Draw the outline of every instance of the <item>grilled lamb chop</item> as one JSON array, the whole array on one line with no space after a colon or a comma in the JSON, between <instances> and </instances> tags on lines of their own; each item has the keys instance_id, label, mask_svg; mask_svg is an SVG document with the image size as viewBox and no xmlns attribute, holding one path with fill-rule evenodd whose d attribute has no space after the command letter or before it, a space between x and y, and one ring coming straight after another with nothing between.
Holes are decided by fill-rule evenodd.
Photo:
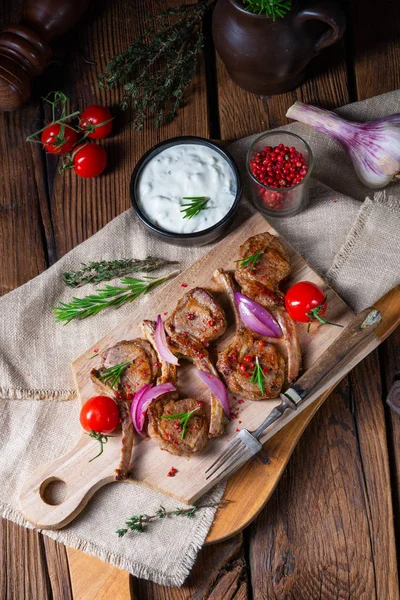
<instances>
[{"instance_id":1,"label":"grilled lamb chop","mask_svg":"<svg viewBox=\"0 0 400 600\"><path fill-rule=\"evenodd\" d=\"M195 288L190 290L181 298L173 312L165 323L165 329L170 336L176 334L188 334L193 338L197 339L203 342L208 342L216 339L223 335L226 330L227 326L226 318L222 310L211 295L205 290L201 288Z\"/></svg>"},{"instance_id":2,"label":"grilled lamb chop","mask_svg":"<svg viewBox=\"0 0 400 600\"><path fill-rule=\"evenodd\" d=\"M134 393L146 384L154 382L159 373L159 365L156 353L148 341L139 338L132 340L119 342L105 351L102 355L102 364L100 369L92 369L90 376L96 388L102 393L115 397L120 411L122 422L122 440L120 464L116 470L116 480L122 480L128 476L133 446L134 431L130 415L130 406ZM124 370L116 386L112 387L101 380L102 370L129 361L131 362Z\"/></svg>"},{"instance_id":3,"label":"grilled lamb chop","mask_svg":"<svg viewBox=\"0 0 400 600\"><path fill-rule=\"evenodd\" d=\"M275 346L259 338L245 327L238 312L234 298L234 283L231 274L221 269L217 269L214 274L214 278L222 283L226 290L235 315L236 333L233 340L228 347L218 354L217 368L224 378L229 389L234 393L240 394L244 398L255 400L278 397L284 381L285 362ZM251 375L257 359L264 374L263 379L264 393L257 383L251 383ZM242 366L248 364L249 368L245 371Z\"/></svg>"},{"instance_id":4,"label":"grilled lamb chop","mask_svg":"<svg viewBox=\"0 0 400 600\"><path fill-rule=\"evenodd\" d=\"M301 351L295 323L283 306L284 302L284 295L279 289L280 281L289 275L290 271L289 259L279 239L267 232L263 232L248 239L239 249L239 258L235 272L235 279L241 287L243 293L271 311L277 320L282 330L287 357L287 373L289 381L293 381L298 375L301 364ZM255 264L250 264L242 267L240 261L257 253L260 253Z\"/></svg>"},{"instance_id":5,"label":"grilled lamb chop","mask_svg":"<svg viewBox=\"0 0 400 600\"><path fill-rule=\"evenodd\" d=\"M181 355L192 362L198 370L204 371L212 374L218 377L218 374L210 359L208 352L200 342L187 335L177 333L170 338L170 346L172 351L176 354ZM217 398L211 392L210 413L209 438L219 437L224 431L227 419L223 409Z\"/></svg>"},{"instance_id":6,"label":"grilled lamb chop","mask_svg":"<svg viewBox=\"0 0 400 600\"><path fill-rule=\"evenodd\" d=\"M150 437L159 439L162 443L162 448L173 454L182 455L188 455L199 452L206 446L208 439L208 422L202 406L193 398L178 399L178 392L168 392L150 404L147 413L149 421L148 430ZM158 357L161 367L161 374L157 381L158 385L169 382L176 386L177 380L177 373L176 366L170 364ZM140 325L144 335L156 351L155 336L156 322L145 320ZM182 439L182 429L179 425L179 419L161 418L169 415L185 413L191 411L196 411L190 419L186 428L184 438Z\"/></svg>"}]
</instances>

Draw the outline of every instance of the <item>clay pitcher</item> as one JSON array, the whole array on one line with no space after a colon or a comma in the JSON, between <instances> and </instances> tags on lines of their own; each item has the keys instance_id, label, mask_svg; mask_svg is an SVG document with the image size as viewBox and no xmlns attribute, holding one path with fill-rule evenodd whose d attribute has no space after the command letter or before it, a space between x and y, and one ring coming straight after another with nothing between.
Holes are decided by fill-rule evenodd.
<instances>
[{"instance_id":1,"label":"clay pitcher","mask_svg":"<svg viewBox=\"0 0 400 600\"><path fill-rule=\"evenodd\" d=\"M263 15L257 15L246 11L241 0L219 0L214 10L212 28L215 47L224 63L231 78L240 87L250 92L260 95L271 95L286 92L298 86L305 77L305 69L311 59L323 49L337 42L344 34L346 21L343 12L334 0L293 0L291 8L284 18L277 17L275 21Z\"/></svg>"}]
</instances>

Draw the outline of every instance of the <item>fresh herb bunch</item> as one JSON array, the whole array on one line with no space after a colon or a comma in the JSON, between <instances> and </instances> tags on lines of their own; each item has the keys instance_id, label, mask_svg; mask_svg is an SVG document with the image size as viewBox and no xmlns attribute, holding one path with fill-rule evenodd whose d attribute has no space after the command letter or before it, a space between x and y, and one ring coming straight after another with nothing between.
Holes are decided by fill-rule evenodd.
<instances>
[{"instance_id":1,"label":"fresh herb bunch","mask_svg":"<svg viewBox=\"0 0 400 600\"><path fill-rule=\"evenodd\" d=\"M188 200L189 202L182 204L182 208L179 212L184 213L183 218L190 219L199 214L203 210L207 208L207 204L210 198L203 196L201 197L183 197L183 200Z\"/></svg>"},{"instance_id":2,"label":"fresh herb bunch","mask_svg":"<svg viewBox=\"0 0 400 600\"><path fill-rule=\"evenodd\" d=\"M132 125L136 129L141 130L148 113L153 114L156 127L169 122L176 116L178 110L183 104L185 90L189 87L196 71L197 57L203 47L202 23L204 14L213 2L209 0L204 0L199 3L170 8L153 17L155 24L153 28L148 28L143 35L139 36L125 52L113 58L107 65L104 72L99 75L99 87L103 89L121 85L124 89L124 96L120 107L125 110L130 104L134 113Z\"/></svg>"},{"instance_id":3,"label":"fresh herb bunch","mask_svg":"<svg viewBox=\"0 0 400 600\"><path fill-rule=\"evenodd\" d=\"M179 420L179 425L182 427L181 438L183 440L185 435L187 426L190 419L194 414L195 413L200 410L200 406L191 411L183 413L180 413L168 415L164 415L160 418L164 419L175 420Z\"/></svg>"},{"instance_id":4,"label":"fresh herb bunch","mask_svg":"<svg viewBox=\"0 0 400 600\"><path fill-rule=\"evenodd\" d=\"M277 17L283 18L290 10L292 5L292 0L243 0L243 3L246 10L253 13L266 16L272 18L274 22Z\"/></svg>"},{"instance_id":5,"label":"fresh herb bunch","mask_svg":"<svg viewBox=\"0 0 400 600\"><path fill-rule=\"evenodd\" d=\"M149 272L165 266L178 264L177 261L169 261L159 258L155 258L150 256L142 260L132 258L106 261L105 260L86 263L82 263L80 270L65 272L62 276L64 281L67 286L77 288L89 283L95 284L138 272Z\"/></svg>"},{"instance_id":6,"label":"fresh herb bunch","mask_svg":"<svg viewBox=\"0 0 400 600\"><path fill-rule=\"evenodd\" d=\"M127 362L120 363L107 368L101 369L98 379L108 385L113 389L117 388L121 377L126 368L133 362L131 361L125 361Z\"/></svg>"},{"instance_id":7,"label":"fresh herb bunch","mask_svg":"<svg viewBox=\"0 0 400 600\"><path fill-rule=\"evenodd\" d=\"M96 315L103 310L110 307L118 308L127 302L131 302L141 295L147 293L170 278L177 275L176 271L164 276L157 278L148 277L143 280L126 277L121 279L122 286L113 286L107 285L93 294L80 298L74 297L70 303L60 302L53 310L56 322L63 322L65 325L74 319L81 320L90 316Z\"/></svg>"},{"instance_id":8,"label":"fresh herb bunch","mask_svg":"<svg viewBox=\"0 0 400 600\"><path fill-rule=\"evenodd\" d=\"M151 521L176 516L183 516L191 518L202 508L210 508L220 506L224 501L223 502L200 506L194 506L184 509L177 508L176 510L168 511L161 505L154 515L149 515L145 514L139 515L134 515L125 522L126 527L116 530L118 537L123 537L130 531L143 532Z\"/></svg>"}]
</instances>

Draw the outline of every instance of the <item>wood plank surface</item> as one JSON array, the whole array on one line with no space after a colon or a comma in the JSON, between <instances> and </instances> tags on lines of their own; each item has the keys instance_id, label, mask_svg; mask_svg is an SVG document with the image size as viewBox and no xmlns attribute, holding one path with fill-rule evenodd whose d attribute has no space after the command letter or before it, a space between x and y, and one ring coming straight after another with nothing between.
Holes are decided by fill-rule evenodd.
<instances>
[{"instance_id":1,"label":"wood plank surface","mask_svg":"<svg viewBox=\"0 0 400 600\"><path fill-rule=\"evenodd\" d=\"M25 139L42 119L42 111L39 101L32 100L24 110L13 113L0 113L0 163L1 167L0 188L0 295L7 293L39 274L48 266L51 253L52 227L50 222L43 154L38 145L25 143ZM10 600L21 600L25 598L45 600L52 598L68 600L71 596L68 580L68 572L65 547L51 543L45 547L42 536L36 531L28 530L0 518L0 598ZM19 3L0 2L0 28L12 21L18 21L20 9ZM55 579L64 578L63 595L58 594Z\"/></svg>"},{"instance_id":2,"label":"wood plank surface","mask_svg":"<svg viewBox=\"0 0 400 600\"><path fill-rule=\"evenodd\" d=\"M131 0L105 3L95 3L90 15L74 34L71 44L67 79L60 82L65 92L70 95L74 110L95 103L102 103L113 108L116 116L114 132L108 139L101 141L109 155L109 164L103 176L87 180L78 177L72 172L62 175L55 169L49 172L51 192L50 204L55 236L57 259L79 243L91 236L113 218L130 207L129 186L131 174L136 163L143 153L157 143L168 138L183 135L195 135L209 137L209 132L204 64L200 62L198 75L193 84L195 91L174 121L168 125L155 129L152 119L145 123L143 131L134 131L129 124L129 111L122 113L117 105L123 93L120 88L110 91L100 91L97 84L97 77L112 57L126 50L136 37L145 31L147 18L165 8L165 2L158 0L136 3L133 13ZM181 0L169 0L168 6L181 5ZM88 65L84 57L93 61L96 65Z\"/></svg>"}]
</instances>

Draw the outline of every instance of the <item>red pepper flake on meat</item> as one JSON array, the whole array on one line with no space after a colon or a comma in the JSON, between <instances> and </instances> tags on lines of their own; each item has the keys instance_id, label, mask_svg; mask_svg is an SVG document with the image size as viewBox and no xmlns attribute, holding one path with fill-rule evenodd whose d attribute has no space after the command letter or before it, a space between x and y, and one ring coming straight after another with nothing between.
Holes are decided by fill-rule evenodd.
<instances>
[{"instance_id":1,"label":"red pepper flake on meat","mask_svg":"<svg viewBox=\"0 0 400 600\"><path fill-rule=\"evenodd\" d=\"M202 353L197 353L197 358L202 359L204 358L204 354Z\"/></svg>"},{"instance_id":2,"label":"red pepper flake on meat","mask_svg":"<svg viewBox=\"0 0 400 600\"><path fill-rule=\"evenodd\" d=\"M195 314L193 313L187 313L187 318L189 321L193 321L195 318Z\"/></svg>"},{"instance_id":3,"label":"red pepper flake on meat","mask_svg":"<svg viewBox=\"0 0 400 600\"><path fill-rule=\"evenodd\" d=\"M239 419L238 424L242 424L242 421L240 420Z\"/></svg>"},{"instance_id":4,"label":"red pepper flake on meat","mask_svg":"<svg viewBox=\"0 0 400 600\"><path fill-rule=\"evenodd\" d=\"M212 319L210 319L207 323L208 327L213 327L215 325L215 321Z\"/></svg>"},{"instance_id":5,"label":"red pepper flake on meat","mask_svg":"<svg viewBox=\"0 0 400 600\"><path fill-rule=\"evenodd\" d=\"M243 399L239 399L238 402L239 404L243 404L244 402L244 400Z\"/></svg>"},{"instance_id":6,"label":"red pepper flake on meat","mask_svg":"<svg viewBox=\"0 0 400 600\"><path fill-rule=\"evenodd\" d=\"M189 285L186 283L182 283L181 286L183 288L185 288Z\"/></svg>"},{"instance_id":7,"label":"red pepper flake on meat","mask_svg":"<svg viewBox=\"0 0 400 600\"><path fill-rule=\"evenodd\" d=\"M166 311L162 314L164 314L165 317L168 313L168 311Z\"/></svg>"},{"instance_id":8,"label":"red pepper flake on meat","mask_svg":"<svg viewBox=\"0 0 400 600\"><path fill-rule=\"evenodd\" d=\"M240 429L238 428L236 428L236 432L240 432Z\"/></svg>"},{"instance_id":9,"label":"red pepper flake on meat","mask_svg":"<svg viewBox=\"0 0 400 600\"><path fill-rule=\"evenodd\" d=\"M168 473L168 477L174 477L177 472L178 472L176 468L175 467L171 467L170 471Z\"/></svg>"},{"instance_id":10,"label":"red pepper flake on meat","mask_svg":"<svg viewBox=\"0 0 400 600\"><path fill-rule=\"evenodd\" d=\"M200 407L204 406L203 405L203 402L201 401L197 401L197 405Z\"/></svg>"},{"instance_id":11,"label":"red pepper flake on meat","mask_svg":"<svg viewBox=\"0 0 400 600\"><path fill-rule=\"evenodd\" d=\"M127 396L126 394L127 400L132 400L134 396L132 393L128 393Z\"/></svg>"}]
</instances>

